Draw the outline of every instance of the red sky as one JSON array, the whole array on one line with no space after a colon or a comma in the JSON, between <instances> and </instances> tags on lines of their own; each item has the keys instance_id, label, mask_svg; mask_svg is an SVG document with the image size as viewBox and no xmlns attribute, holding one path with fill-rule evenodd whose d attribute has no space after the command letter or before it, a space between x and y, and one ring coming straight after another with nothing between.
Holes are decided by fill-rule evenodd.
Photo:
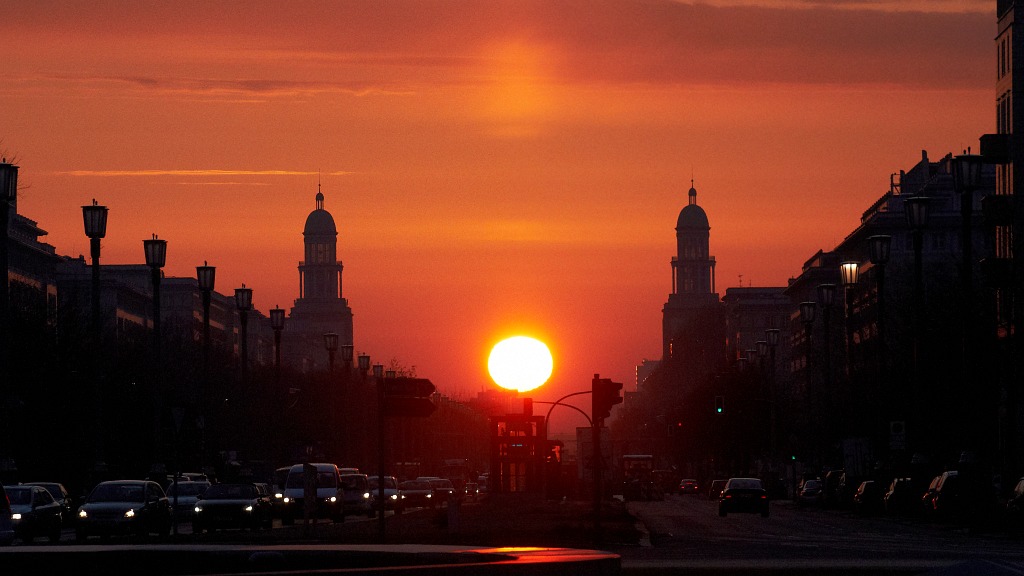
<instances>
[{"instance_id":1,"label":"red sky","mask_svg":"<svg viewBox=\"0 0 1024 576\"><path fill-rule=\"evenodd\" d=\"M436 0L172 2L27 0L6 2L0 33L0 149L22 166L19 211L38 222L60 254L88 254L79 207L95 199L111 208L104 263L141 263L142 240L155 233L168 241L168 276L192 276L204 259L218 268L217 289L226 294L246 282L259 310L289 306L297 296L303 222L313 207L318 179L337 223L346 295L354 312L356 349L381 360L395 359L434 381L443 393L465 398L493 385L486 373L486 353L500 337L522 332L548 341L556 358L552 382L531 396L542 401L587 388L594 372L633 385L635 363L660 357L661 309L670 291L675 222L693 178L710 222L719 293L738 285L783 285L817 249L832 249L856 225L861 213L888 188L889 174L913 166L925 149L933 159L977 144L979 134L994 131L995 0L449 1ZM580 425L568 413L562 426Z\"/></svg>"}]
</instances>

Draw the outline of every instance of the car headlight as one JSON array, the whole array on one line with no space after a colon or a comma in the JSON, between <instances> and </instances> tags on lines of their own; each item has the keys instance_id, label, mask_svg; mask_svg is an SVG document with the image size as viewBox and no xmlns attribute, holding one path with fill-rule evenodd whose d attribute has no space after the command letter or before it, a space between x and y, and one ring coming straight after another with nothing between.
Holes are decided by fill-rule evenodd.
<instances>
[{"instance_id":1,"label":"car headlight","mask_svg":"<svg viewBox=\"0 0 1024 576\"><path fill-rule=\"evenodd\" d=\"M337 501L337 497L335 496L332 496L326 500L331 503L335 503Z\"/></svg>"},{"instance_id":2,"label":"car headlight","mask_svg":"<svg viewBox=\"0 0 1024 576\"><path fill-rule=\"evenodd\" d=\"M287 497L283 497L283 502L285 503L289 503L292 501L291 498Z\"/></svg>"},{"instance_id":3,"label":"car headlight","mask_svg":"<svg viewBox=\"0 0 1024 576\"><path fill-rule=\"evenodd\" d=\"M283 499L283 497L286 502L288 500L282 496L284 495L281 493L275 493L274 496L275 499Z\"/></svg>"},{"instance_id":4,"label":"car headlight","mask_svg":"<svg viewBox=\"0 0 1024 576\"><path fill-rule=\"evenodd\" d=\"M194 507L194 512L197 513L201 513L202 511L202 507L197 505L197 506Z\"/></svg>"},{"instance_id":5,"label":"car headlight","mask_svg":"<svg viewBox=\"0 0 1024 576\"><path fill-rule=\"evenodd\" d=\"M392 495L391 494L390 499L394 500L398 500L398 495Z\"/></svg>"},{"instance_id":6,"label":"car headlight","mask_svg":"<svg viewBox=\"0 0 1024 576\"><path fill-rule=\"evenodd\" d=\"M253 507L252 505L248 505L244 507L244 511L247 512L251 513L253 511Z\"/></svg>"},{"instance_id":7,"label":"car headlight","mask_svg":"<svg viewBox=\"0 0 1024 576\"><path fill-rule=\"evenodd\" d=\"M132 518L136 515L133 509L130 509L125 512L124 517L127 518Z\"/></svg>"},{"instance_id":8,"label":"car headlight","mask_svg":"<svg viewBox=\"0 0 1024 576\"><path fill-rule=\"evenodd\" d=\"M22 514L20 513L13 513L11 517L13 521L18 521L22 519Z\"/></svg>"},{"instance_id":9,"label":"car headlight","mask_svg":"<svg viewBox=\"0 0 1024 576\"><path fill-rule=\"evenodd\" d=\"M88 517L88 515L85 509L80 509L78 513L78 517L83 519Z\"/></svg>"},{"instance_id":10,"label":"car headlight","mask_svg":"<svg viewBox=\"0 0 1024 576\"><path fill-rule=\"evenodd\" d=\"M365 492L362 497L365 499L369 499L370 498L370 494L369 492Z\"/></svg>"},{"instance_id":11,"label":"car headlight","mask_svg":"<svg viewBox=\"0 0 1024 576\"><path fill-rule=\"evenodd\" d=\"M428 498L432 498L432 494L426 494L425 497Z\"/></svg>"}]
</instances>

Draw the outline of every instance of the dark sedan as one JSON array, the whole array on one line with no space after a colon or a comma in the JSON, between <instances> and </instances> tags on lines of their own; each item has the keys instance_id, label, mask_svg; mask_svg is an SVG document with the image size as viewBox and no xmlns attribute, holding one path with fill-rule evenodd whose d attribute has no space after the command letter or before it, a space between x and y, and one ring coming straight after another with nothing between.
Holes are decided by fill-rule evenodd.
<instances>
[{"instance_id":1,"label":"dark sedan","mask_svg":"<svg viewBox=\"0 0 1024 576\"><path fill-rule=\"evenodd\" d=\"M719 501L719 515L724 517L731 512L737 512L760 513L762 517L769 517L769 499L760 479L754 478L731 478L726 483Z\"/></svg>"},{"instance_id":2,"label":"dark sedan","mask_svg":"<svg viewBox=\"0 0 1024 576\"><path fill-rule=\"evenodd\" d=\"M402 482L399 486L399 490L404 498L403 502L403 506L407 507L434 507L433 491L429 482L420 480L410 480Z\"/></svg>"},{"instance_id":3,"label":"dark sedan","mask_svg":"<svg viewBox=\"0 0 1024 576\"><path fill-rule=\"evenodd\" d=\"M21 485L39 486L45 488L51 495L58 504L60 504L62 511L62 520L65 525L70 524L73 520L76 509L75 505L67 490L61 483L51 482L28 482Z\"/></svg>"},{"instance_id":4,"label":"dark sedan","mask_svg":"<svg viewBox=\"0 0 1024 576\"><path fill-rule=\"evenodd\" d=\"M15 485L4 487L10 504L15 537L26 543L30 543L37 537L46 537L52 542L59 542L61 535L61 507L47 490L38 486Z\"/></svg>"},{"instance_id":5,"label":"dark sedan","mask_svg":"<svg viewBox=\"0 0 1024 576\"><path fill-rule=\"evenodd\" d=\"M154 532L164 537L170 533L172 521L171 508L164 491L157 482L142 480L120 480L102 482L95 487L79 509L76 525L76 540L80 542L93 535L107 536L116 534L125 535L146 535Z\"/></svg>"},{"instance_id":6,"label":"dark sedan","mask_svg":"<svg viewBox=\"0 0 1024 576\"><path fill-rule=\"evenodd\" d=\"M272 505L268 496L260 492L254 484L247 483L229 484L212 484L196 503L192 520L193 532L197 534L205 530L235 528L246 529L270 529L272 525Z\"/></svg>"}]
</instances>

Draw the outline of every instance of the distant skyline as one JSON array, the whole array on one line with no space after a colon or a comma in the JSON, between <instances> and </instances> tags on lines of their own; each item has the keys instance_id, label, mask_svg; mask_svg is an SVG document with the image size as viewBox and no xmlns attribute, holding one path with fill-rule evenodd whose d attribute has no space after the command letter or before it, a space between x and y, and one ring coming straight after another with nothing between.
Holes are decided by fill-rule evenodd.
<instances>
[{"instance_id":1,"label":"distant skyline","mask_svg":"<svg viewBox=\"0 0 1024 576\"><path fill-rule=\"evenodd\" d=\"M521 333L544 340L555 358L552 379L531 396L545 401L588 386L594 373L632 385L635 364L660 357L661 310L671 289L670 258L675 255L675 221L692 179L709 218L718 292L741 285L783 286L818 249L831 249L856 226L863 211L887 190L890 174L915 165L924 149L934 159L977 145L978 135L994 131L996 1L653 0L571 1L220 2L34 1L4 2L4 79L0 86L0 149L21 166L19 212L39 223L60 255L89 254L80 209L94 198L111 209L103 264L143 263L142 240L155 233L168 241L167 276L192 277L203 260L217 267L217 290L228 295L243 283L252 288L256 309L289 308L297 296L302 227L320 185L339 229L338 251L344 267L344 292L354 312L355 350L414 367L447 395L465 398L494 387L486 371L489 348L504 336ZM557 427L581 424L568 413Z\"/></svg>"}]
</instances>

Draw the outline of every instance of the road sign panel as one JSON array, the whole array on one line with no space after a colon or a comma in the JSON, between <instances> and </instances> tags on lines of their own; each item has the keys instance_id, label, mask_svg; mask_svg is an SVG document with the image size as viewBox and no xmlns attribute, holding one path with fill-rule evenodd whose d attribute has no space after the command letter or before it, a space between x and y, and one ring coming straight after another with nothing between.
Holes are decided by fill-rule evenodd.
<instances>
[{"instance_id":1,"label":"road sign panel","mask_svg":"<svg viewBox=\"0 0 1024 576\"><path fill-rule=\"evenodd\" d=\"M403 377L399 378L389 378L384 381L385 396L427 398L437 390L430 380L422 378L416 378Z\"/></svg>"},{"instance_id":2,"label":"road sign panel","mask_svg":"<svg viewBox=\"0 0 1024 576\"><path fill-rule=\"evenodd\" d=\"M409 396L386 396L384 400L385 404L384 406L385 414L389 416L406 417L425 417L429 416L436 410L436 406L429 397L425 398Z\"/></svg>"}]
</instances>

